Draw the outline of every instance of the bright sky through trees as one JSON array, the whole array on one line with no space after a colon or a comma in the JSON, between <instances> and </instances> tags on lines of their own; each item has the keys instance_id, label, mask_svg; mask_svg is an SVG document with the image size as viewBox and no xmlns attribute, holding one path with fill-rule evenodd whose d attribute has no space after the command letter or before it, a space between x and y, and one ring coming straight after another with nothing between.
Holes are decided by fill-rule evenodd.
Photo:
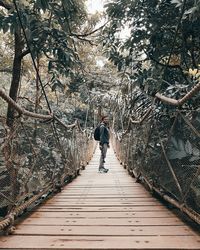
<instances>
[{"instance_id":1,"label":"bright sky through trees","mask_svg":"<svg viewBox=\"0 0 200 250\"><path fill-rule=\"evenodd\" d=\"M89 13L94 14L98 11L99 12L103 12L104 8L103 9L104 4L105 4L109 1L107 0L87 0L86 4L87 6L87 7ZM124 39L125 38L128 36L130 36L130 30L126 25L123 30L120 34L120 38ZM101 24L102 26L102 23Z\"/></svg>"},{"instance_id":2,"label":"bright sky through trees","mask_svg":"<svg viewBox=\"0 0 200 250\"><path fill-rule=\"evenodd\" d=\"M86 3L87 9L90 14L94 14L98 11L99 12L103 12L104 8L103 9L104 4L108 2L108 0L87 0ZM127 27L125 27L123 31L119 34L120 38L123 39L129 35L130 35L130 29ZM104 66L106 60L102 60L102 58L97 60L96 61L96 65L101 68ZM105 20L103 22L103 20L98 24L101 25L103 24Z\"/></svg>"},{"instance_id":3,"label":"bright sky through trees","mask_svg":"<svg viewBox=\"0 0 200 250\"><path fill-rule=\"evenodd\" d=\"M88 12L92 14L94 14L96 11L101 12L103 11L103 5L105 4L105 0L88 0L86 4L87 4Z\"/></svg>"}]
</instances>

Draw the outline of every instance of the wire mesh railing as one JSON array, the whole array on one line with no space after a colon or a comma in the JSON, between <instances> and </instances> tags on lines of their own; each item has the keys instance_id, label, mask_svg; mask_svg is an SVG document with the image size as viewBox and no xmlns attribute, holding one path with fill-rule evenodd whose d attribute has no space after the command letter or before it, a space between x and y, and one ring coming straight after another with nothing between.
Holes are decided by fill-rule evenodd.
<instances>
[{"instance_id":1,"label":"wire mesh railing","mask_svg":"<svg viewBox=\"0 0 200 250\"><path fill-rule=\"evenodd\" d=\"M141 102L139 97L134 107L132 113L139 122L133 121L129 122L128 129L124 132L113 133L112 138L114 148L117 155L122 164L127 167L128 171L138 179L142 179L147 182L150 188L158 193L163 197L186 213L194 220L200 224L200 110L181 109L175 108L166 110L160 102L155 102L150 109L148 103L150 103L149 99L146 95L146 100ZM140 92L135 95L144 95Z\"/></svg>"},{"instance_id":2,"label":"wire mesh railing","mask_svg":"<svg viewBox=\"0 0 200 250\"><path fill-rule=\"evenodd\" d=\"M66 125L56 117L50 116L51 120L43 117L39 120L27 115L16 118L12 127L8 127L4 118L0 118L0 139L1 143L0 158L0 230L5 230L8 234L12 229L14 219L29 206L35 204L42 196L43 198L51 192L56 192L60 190L63 185L78 175L80 170L84 168L91 158L93 153L95 144L93 142L91 131L81 129L77 121L71 125Z\"/></svg>"}]
</instances>

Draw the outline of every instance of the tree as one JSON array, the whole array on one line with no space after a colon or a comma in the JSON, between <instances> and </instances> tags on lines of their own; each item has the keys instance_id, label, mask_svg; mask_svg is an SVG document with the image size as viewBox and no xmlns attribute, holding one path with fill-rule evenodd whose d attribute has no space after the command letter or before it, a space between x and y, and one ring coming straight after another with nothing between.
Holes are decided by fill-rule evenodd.
<instances>
[{"instance_id":1,"label":"tree","mask_svg":"<svg viewBox=\"0 0 200 250\"><path fill-rule=\"evenodd\" d=\"M185 85L185 89L194 84L188 76L188 72L190 68L197 68L200 61L199 53L200 29L200 18L198 12L200 1L158 0L149 1L149 0L142 1L138 0L125 1L120 0L118 1L111 1L106 5L109 21L104 30L104 45L107 49L107 53L110 60L117 66L119 71L126 71L129 75L141 88L147 90L148 94L153 94L159 90L165 91L169 86L175 86L180 83ZM121 38L123 27L128 27L130 32L126 38ZM178 98L182 94L178 86L175 90ZM150 62L147 68L144 62Z\"/></svg>"},{"instance_id":2,"label":"tree","mask_svg":"<svg viewBox=\"0 0 200 250\"><path fill-rule=\"evenodd\" d=\"M54 84L59 84L59 82L56 78L58 73L66 76L73 77L76 73L75 68L80 66L79 58L76 52L75 43L79 36L76 32L79 31L79 26L83 24L86 20L87 15L85 10L84 1L70 0L54 1L40 0L42 1L35 0L13 1L0 0L0 6L2 7L0 10L0 29L2 29L4 33L10 32L14 37L14 56L12 74L12 78L9 95L12 99L16 101L18 92L21 73L21 67L23 58L28 54L31 53L33 60L41 55L45 55L48 60L48 67L49 71L52 75L52 80ZM14 118L14 110L9 105L7 115L7 125L12 126Z\"/></svg>"}]
</instances>

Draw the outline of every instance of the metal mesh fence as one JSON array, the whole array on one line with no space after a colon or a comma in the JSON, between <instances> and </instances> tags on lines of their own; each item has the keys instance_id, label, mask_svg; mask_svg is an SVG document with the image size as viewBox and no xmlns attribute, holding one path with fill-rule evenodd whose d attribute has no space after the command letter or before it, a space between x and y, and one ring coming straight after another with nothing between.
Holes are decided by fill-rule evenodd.
<instances>
[{"instance_id":1,"label":"metal mesh fence","mask_svg":"<svg viewBox=\"0 0 200 250\"><path fill-rule=\"evenodd\" d=\"M4 118L0 120L0 138L1 142L0 161L0 217L3 218L11 211L36 195L43 192L48 186L50 191L52 191L63 186L65 182L76 176L81 168L87 164L93 153L94 147L92 138L90 137L91 131L80 131L77 127L68 129L55 122L46 123L37 121L31 118L19 118L15 123L13 128L8 128L5 124Z\"/></svg>"},{"instance_id":2,"label":"metal mesh fence","mask_svg":"<svg viewBox=\"0 0 200 250\"><path fill-rule=\"evenodd\" d=\"M147 180L149 184L158 189L161 193L166 194L177 202L182 206L186 207L196 215L200 214L200 110L186 110L174 109L168 112L163 108L161 103L155 103L151 112L147 119L141 124L132 124L129 132L120 137L120 133L113 136L113 143L116 153L123 164L127 165L128 171L137 177L142 176ZM146 96L147 101L141 105L141 102L135 104L132 112L138 120L146 112L149 101ZM139 105L141 109L137 109Z\"/></svg>"}]
</instances>

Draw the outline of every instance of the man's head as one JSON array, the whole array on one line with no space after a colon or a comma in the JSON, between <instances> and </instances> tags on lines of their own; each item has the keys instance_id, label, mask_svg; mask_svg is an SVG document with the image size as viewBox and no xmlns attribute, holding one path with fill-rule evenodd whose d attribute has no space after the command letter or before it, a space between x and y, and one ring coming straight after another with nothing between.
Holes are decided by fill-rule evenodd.
<instances>
[{"instance_id":1,"label":"man's head","mask_svg":"<svg viewBox=\"0 0 200 250\"><path fill-rule=\"evenodd\" d=\"M107 116L102 116L101 121L106 124L110 123L109 122L109 117Z\"/></svg>"}]
</instances>

